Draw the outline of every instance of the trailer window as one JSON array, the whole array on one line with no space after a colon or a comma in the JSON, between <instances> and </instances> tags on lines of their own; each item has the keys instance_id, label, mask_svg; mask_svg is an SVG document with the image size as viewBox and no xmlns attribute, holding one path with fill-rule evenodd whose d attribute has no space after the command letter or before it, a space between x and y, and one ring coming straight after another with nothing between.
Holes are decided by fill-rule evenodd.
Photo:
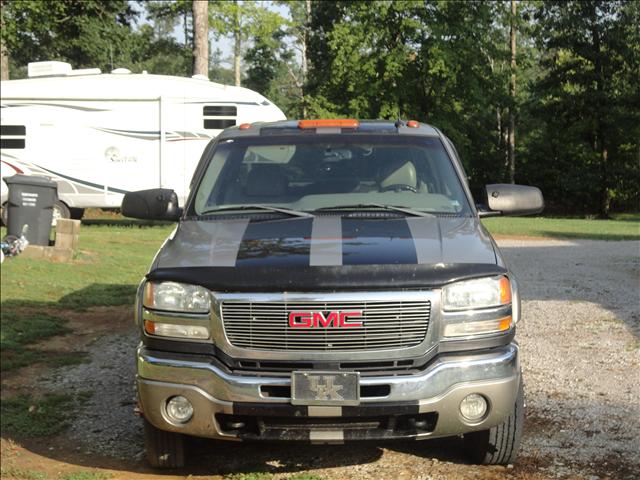
<instances>
[{"instance_id":1,"label":"trailer window","mask_svg":"<svg viewBox=\"0 0 640 480\"><path fill-rule=\"evenodd\" d=\"M0 128L0 148L5 149L24 149L25 145L26 127L21 125L2 125Z\"/></svg>"},{"instance_id":2,"label":"trailer window","mask_svg":"<svg viewBox=\"0 0 640 480\"><path fill-rule=\"evenodd\" d=\"M208 105L203 107L203 114L206 118L206 116L237 116L237 107L228 105L220 106Z\"/></svg>"},{"instance_id":3,"label":"trailer window","mask_svg":"<svg viewBox=\"0 0 640 480\"><path fill-rule=\"evenodd\" d=\"M204 129L224 129L236 125L235 119L231 120L232 119L204 119Z\"/></svg>"},{"instance_id":4,"label":"trailer window","mask_svg":"<svg viewBox=\"0 0 640 480\"><path fill-rule=\"evenodd\" d=\"M204 129L224 129L236 125L237 109L236 105L207 105L203 107L204 125Z\"/></svg>"}]
</instances>

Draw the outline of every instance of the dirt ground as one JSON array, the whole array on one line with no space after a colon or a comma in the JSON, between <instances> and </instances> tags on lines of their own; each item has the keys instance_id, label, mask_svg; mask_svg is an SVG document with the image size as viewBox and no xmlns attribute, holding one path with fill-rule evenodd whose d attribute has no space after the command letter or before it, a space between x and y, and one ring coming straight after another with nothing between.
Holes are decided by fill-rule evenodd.
<instances>
[{"instance_id":1,"label":"dirt ground","mask_svg":"<svg viewBox=\"0 0 640 480\"><path fill-rule=\"evenodd\" d=\"M74 333L55 338L53 348L92 353L85 364L48 371L42 368L26 368L2 379L3 392L73 391L82 387L93 392L92 398L74 416L69 430L54 438L24 439L3 435L1 443L3 478L24 479L29 472L41 472L54 480L75 472L102 472L114 479L195 479L242 478L242 474L264 471L282 479L306 472L326 479L539 479L556 478L579 479L636 479L640 473L640 242L568 241L500 238L501 250L522 284L524 320L518 327L526 394L525 435L517 464L507 467L481 467L466 464L459 453L461 440L455 438L422 442L332 445L328 446L218 443L194 438L187 470L160 473L147 467L143 456L141 422L134 414L133 355L137 337L127 308L105 308L83 313L67 312ZM91 330L87 330L86 314L91 316Z\"/></svg>"}]
</instances>

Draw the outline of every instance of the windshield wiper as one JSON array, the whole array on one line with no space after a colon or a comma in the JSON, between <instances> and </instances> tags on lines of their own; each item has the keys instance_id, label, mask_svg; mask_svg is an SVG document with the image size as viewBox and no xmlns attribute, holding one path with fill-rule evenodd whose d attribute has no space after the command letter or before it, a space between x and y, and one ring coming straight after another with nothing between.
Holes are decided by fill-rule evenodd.
<instances>
[{"instance_id":1,"label":"windshield wiper","mask_svg":"<svg viewBox=\"0 0 640 480\"><path fill-rule=\"evenodd\" d=\"M338 205L336 206L324 207L313 210L315 212L338 210L366 208L373 208L371 207L387 210L394 211L414 216L425 217L436 217L433 214L412 209L404 207L374 203L360 203L358 204Z\"/></svg>"},{"instance_id":2,"label":"windshield wiper","mask_svg":"<svg viewBox=\"0 0 640 480\"><path fill-rule=\"evenodd\" d=\"M272 212L276 212L298 217L314 217L311 213L289 209L265 205L259 204L245 204L241 205L230 205L217 207L206 210L200 213L200 215L220 213L234 211L257 210L263 210Z\"/></svg>"}]
</instances>

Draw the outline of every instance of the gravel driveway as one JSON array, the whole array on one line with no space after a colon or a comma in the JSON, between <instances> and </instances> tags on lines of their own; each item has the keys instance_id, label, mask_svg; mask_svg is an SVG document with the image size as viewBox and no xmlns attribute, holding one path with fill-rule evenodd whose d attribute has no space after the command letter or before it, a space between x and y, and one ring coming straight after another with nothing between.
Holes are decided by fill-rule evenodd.
<instances>
[{"instance_id":1,"label":"gravel driveway","mask_svg":"<svg viewBox=\"0 0 640 480\"><path fill-rule=\"evenodd\" d=\"M522 347L527 409L526 429L519 464L514 468L465 466L455 452L460 443L456 439L377 445L350 445L346 448L330 447L297 447L241 445L223 445L214 451L209 443L196 447L194 462L196 470L212 474L225 474L241 471L264 470L272 473L310 471L329 478L375 479L380 478L501 478L507 476L526 478L570 477L587 478L637 478L640 465L640 242L504 240L498 241L504 254L520 281L524 302L524 319L517 332ZM137 342L137 333L130 332L102 337L90 363L59 370L52 378L40 380L53 390L92 390L94 395L74 421L68 434L78 449L143 464L141 423L133 414L134 391L132 381L134 374L133 349Z\"/></svg>"}]
</instances>

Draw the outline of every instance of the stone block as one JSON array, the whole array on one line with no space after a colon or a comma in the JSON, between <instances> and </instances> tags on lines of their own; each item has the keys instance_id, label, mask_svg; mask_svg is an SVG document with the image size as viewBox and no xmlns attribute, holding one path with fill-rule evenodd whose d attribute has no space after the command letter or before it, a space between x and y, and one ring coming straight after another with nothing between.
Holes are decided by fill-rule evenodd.
<instances>
[{"instance_id":1,"label":"stone block","mask_svg":"<svg viewBox=\"0 0 640 480\"><path fill-rule=\"evenodd\" d=\"M38 245L28 245L26 249L20 254L20 257L31 259L41 259L45 258L46 249L51 247L47 247Z\"/></svg>"},{"instance_id":2,"label":"stone block","mask_svg":"<svg viewBox=\"0 0 640 480\"><path fill-rule=\"evenodd\" d=\"M55 247L50 249L50 258L53 262L57 262L66 263L71 261L73 257L73 249L68 249Z\"/></svg>"},{"instance_id":3,"label":"stone block","mask_svg":"<svg viewBox=\"0 0 640 480\"><path fill-rule=\"evenodd\" d=\"M58 219L56 223L56 235L61 234L73 234L78 235L80 230L80 226L81 224L80 220L64 219Z\"/></svg>"},{"instance_id":4,"label":"stone block","mask_svg":"<svg viewBox=\"0 0 640 480\"><path fill-rule=\"evenodd\" d=\"M55 248L76 250L75 249L78 243L78 235L63 233L57 233L55 240Z\"/></svg>"}]
</instances>

